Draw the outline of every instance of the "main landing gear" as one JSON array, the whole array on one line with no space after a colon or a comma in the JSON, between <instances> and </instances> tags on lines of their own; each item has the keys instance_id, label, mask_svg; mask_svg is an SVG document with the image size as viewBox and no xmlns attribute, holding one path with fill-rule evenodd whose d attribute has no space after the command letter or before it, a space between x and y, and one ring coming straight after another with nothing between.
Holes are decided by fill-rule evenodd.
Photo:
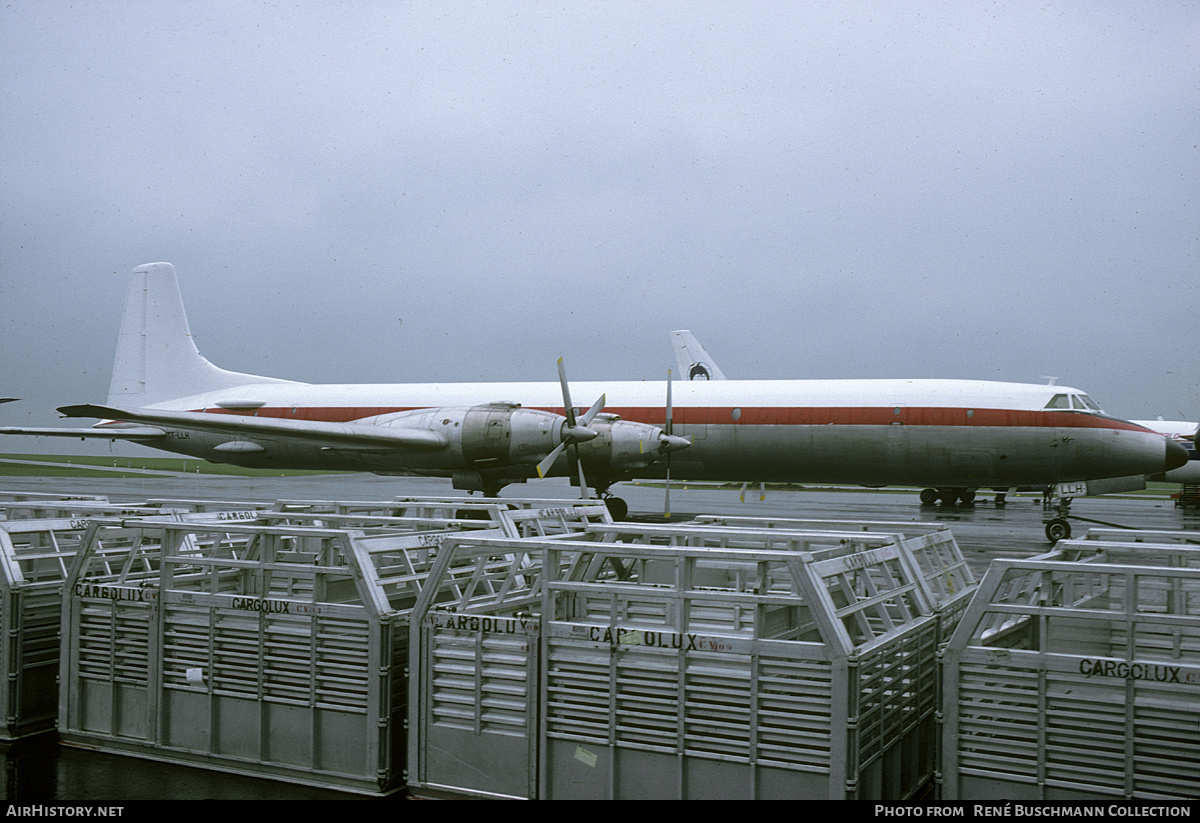
<instances>
[{"instance_id":1,"label":"main landing gear","mask_svg":"<svg viewBox=\"0 0 1200 823\"><path fill-rule=\"evenodd\" d=\"M595 495L603 501L613 521L624 521L628 514L628 505L624 500L611 494L608 490L614 481L606 478L596 483Z\"/></svg>"},{"instance_id":2,"label":"main landing gear","mask_svg":"<svg viewBox=\"0 0 1200 823\"><path fill-rule=\"evenodd\" d=\"M925 488L920 493L920 500L923 505L933 505L939 502L948 506L960 503L967 505L974 504L976 497L976 490L971 488Z\"/></svg>"},{"instance_id":3,"label":"main landing gear","mask_svg":"<svg viewBox=\"0 0 1200 823\"><path fill-rule=\"evenodd\" d=\"M615 496L607 495L603 495L602 499L611 516L614 521L621 521L625 520L628 514L628 505L623 499Z\"/></svg>"}]
</instances>

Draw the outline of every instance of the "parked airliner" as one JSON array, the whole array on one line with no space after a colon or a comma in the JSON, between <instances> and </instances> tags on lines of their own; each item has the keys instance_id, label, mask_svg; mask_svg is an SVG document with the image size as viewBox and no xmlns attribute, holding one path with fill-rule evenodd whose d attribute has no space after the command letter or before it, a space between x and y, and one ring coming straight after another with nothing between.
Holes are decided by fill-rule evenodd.
<instances>
[{"instance_id":1,"label":"parked airliner","mask_svg":"<svg viewBox=\"0 0 1200 823\"><path fill-rule=\"evenodd\" d=\"M76 429L0 429L0 433L96 437L131 440L158 449L242 466L366 471L451 477L455 487L495 495L503 486L539 476L568 475L578 484L590 481L620 517L626 506L608 490L617 481L673 474L675 478L958 487L1038 485L1168 471L1187 462L1183 447L1144 427L1107 416L1081 391L1060 387L963 380L688 380L660 382L573 382L570 391L595 402L585 413L574 410L560 369L560 382L317 385L222 370L203 358L192 341L173 265L153 262L133 270L106 404L61 407L64 416L101 418L95 427Z\"/></svg>"}]
</instances>

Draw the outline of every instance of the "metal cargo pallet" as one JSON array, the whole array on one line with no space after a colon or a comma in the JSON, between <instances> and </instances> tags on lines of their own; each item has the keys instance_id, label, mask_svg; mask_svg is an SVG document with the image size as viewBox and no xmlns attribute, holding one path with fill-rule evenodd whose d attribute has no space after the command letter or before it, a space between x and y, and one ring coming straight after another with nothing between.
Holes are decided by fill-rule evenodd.
<instances>
[{"instance_id":1,"label":"metal cargo pallet","mask_svg":"<svg viewBox=\"0 0 1200 823\"><path fill-rule=\"evenodd\" d=\"M1193 755L1200 747L1200 677L1200 550L1185 543L1114 541L1086 538L1058 543L1054 551L1027 560L994 560L943 654L944 716L941 792L943 799L1078 800L1101 798L1195 798L1200 784L1200 761Z\"/></svg>"},{"instance_id":2,"label":"metal cargo pallet","mask_svg":"<svg viewBox=\"0 0 1200 823\"><path fill-rule=\"evenodd\" d=\"M544 798L910 798L932 777L935 763L938 613L911 555L892 539L868 548L840 543L852 533L814 535L814 551L616 543L618 533L660 537L670 530L701 539L693 527L657 529L628 523L548 540L506 540L465 536L448 539L412 614L410 791L419 794ZM726 530L731 541L788 539L781 533Z\"/></svg>"}]
</instances>

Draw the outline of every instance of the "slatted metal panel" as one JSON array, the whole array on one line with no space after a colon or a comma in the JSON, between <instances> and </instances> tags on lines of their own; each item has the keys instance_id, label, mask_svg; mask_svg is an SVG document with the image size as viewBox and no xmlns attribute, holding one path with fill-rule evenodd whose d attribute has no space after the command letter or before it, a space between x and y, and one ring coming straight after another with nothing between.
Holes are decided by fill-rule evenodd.
<instances>
[{"instance_id":1,"label":"slatted metal panel","mask_svg":"<svg viewBox=\"0 0 1200 823\"><path fill-rule=\"evenodd\" d=\"M437 776L425 782L426 788L447 789L492 797L532 798L535 791L538 682L538 623L527 618L446 614L429 614L420 622L418 643L423 661L414 675L414 725L424 736L418 746L414 737L410 764L411 772ZM481 763L493 766L482 770L475 765Z\"/></svg>"}]
</instances>

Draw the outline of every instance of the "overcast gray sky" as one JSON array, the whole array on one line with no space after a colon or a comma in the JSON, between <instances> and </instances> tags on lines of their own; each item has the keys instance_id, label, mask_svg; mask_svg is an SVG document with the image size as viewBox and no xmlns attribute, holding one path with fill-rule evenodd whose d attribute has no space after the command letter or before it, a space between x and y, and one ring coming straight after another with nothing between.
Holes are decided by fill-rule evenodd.
<instances>
[{"instance_id":1,"label":"overcast gray sky","mask_svg":"<svg viewBox=\"0 0 1200 823\"><path fill-rule=\"evenodd\" d=\"M560 354L574 379L661 379L674 364L667 332L691 328L730 378L945 377L1041 382L1041 374L1089 391L1109 412L1128 418L1200 416L1200 5L1194 2L476 2L12 2L0 6L0 395L24 398L0 407L0 425L56 425L55 405L104 400L128 274L140 262L173 262L201 352L221 367L314 382L554 380ZM7 439L3 451L52 442Z\"/></svg>"}]
</instances>

